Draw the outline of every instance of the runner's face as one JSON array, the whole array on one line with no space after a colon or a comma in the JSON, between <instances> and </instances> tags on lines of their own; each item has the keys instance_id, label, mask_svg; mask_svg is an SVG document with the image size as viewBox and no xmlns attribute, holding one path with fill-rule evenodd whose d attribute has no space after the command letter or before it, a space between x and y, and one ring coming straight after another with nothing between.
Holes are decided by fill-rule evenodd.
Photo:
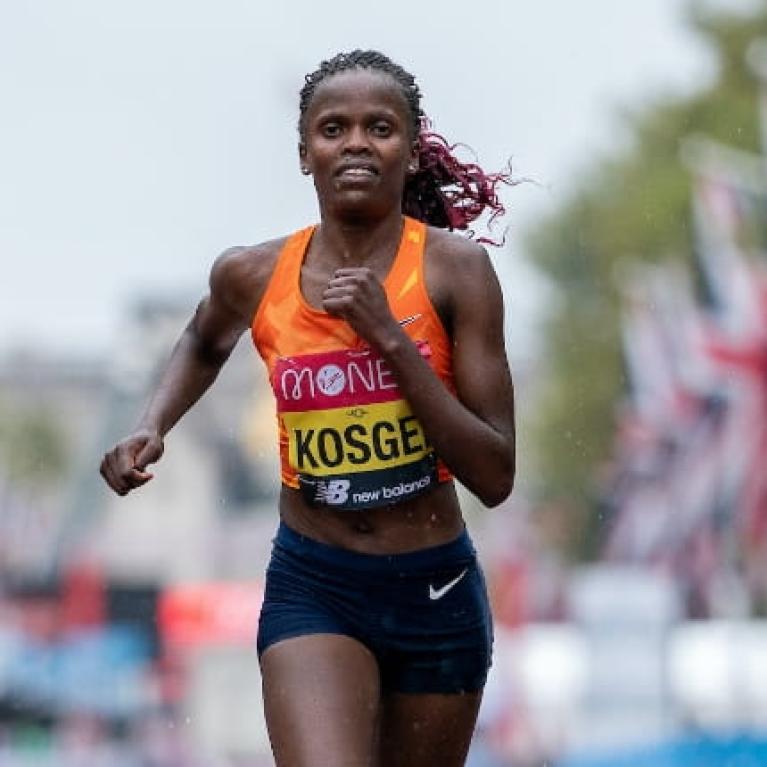
<instances>
[{"instance_id":1,"label":"runner's face","mask_svg":"<svg viewBox=\"0 0 767 767\"><path fill-rule=\"evenodd\" d=\"M363 69L355 69L332 75L318 86L306 112L304 123L304 139L300 147L301 162L312 174L322 210L333 208L358 212L387 210L390 206L401 206L403 188L409 165L414 162L416 157L407 102L396 82L387 74Z\"/></svg>"}]
</instances>

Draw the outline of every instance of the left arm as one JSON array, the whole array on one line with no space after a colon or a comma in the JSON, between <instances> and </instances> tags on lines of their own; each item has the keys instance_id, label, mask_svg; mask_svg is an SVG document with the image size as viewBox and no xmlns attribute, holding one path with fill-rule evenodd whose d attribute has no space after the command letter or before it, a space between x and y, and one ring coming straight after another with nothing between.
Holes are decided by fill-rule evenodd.
<instances>
[{"instance_id":1,"label":"left arm","mask_svg":"<svg viewBox=\"0 0 767 767\"><path fill-rule=\"evenodd\" d=\"M385 358L436 452L460 481L487 506L495 506L507 498L513 486L515 467L515 435L513 387L506 355L503 330L503 298L498 281L485 249L460 239L441 270L449 278L450 312L452 321L453 369L457 398L450 393L391 314L384 291L372 271L364 268L338 270L326 289L323 301L326 311L343 318Z\"/></svg>"}]
</instances>

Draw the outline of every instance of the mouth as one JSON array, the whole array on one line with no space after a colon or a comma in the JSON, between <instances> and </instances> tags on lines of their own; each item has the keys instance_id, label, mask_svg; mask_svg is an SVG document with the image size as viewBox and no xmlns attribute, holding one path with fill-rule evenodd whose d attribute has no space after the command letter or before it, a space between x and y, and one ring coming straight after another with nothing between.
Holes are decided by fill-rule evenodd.
<instances>
[{"instance_id":1,"label":"mouth","mask_svg":"<svg viewBox=\"0 0 767 767\"><path fill-rule=\"evenodd\" d=\"M368 178L379 175L377 168L371 164L350 164L340 167L335 174L337 178L358 179Z\"/></svg>"}]
</instances>

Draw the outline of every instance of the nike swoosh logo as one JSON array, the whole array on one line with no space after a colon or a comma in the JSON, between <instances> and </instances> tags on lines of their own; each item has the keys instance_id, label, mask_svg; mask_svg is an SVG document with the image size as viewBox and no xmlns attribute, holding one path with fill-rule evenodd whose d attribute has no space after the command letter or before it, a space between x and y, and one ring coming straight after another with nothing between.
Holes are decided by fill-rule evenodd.
<instances>
[{"instance_id":1,"label":"nike swoosh logo","mask_svg":"<svg viewBox=\"0 0 767 767\"><path fill-rule=\"evenodd\" d=\"M435 589L430 583L429 588L429 597L432 601L440 599L462 579L469 569L465 568L457 577L438 589Z\"/></svg>"}]
</instances>

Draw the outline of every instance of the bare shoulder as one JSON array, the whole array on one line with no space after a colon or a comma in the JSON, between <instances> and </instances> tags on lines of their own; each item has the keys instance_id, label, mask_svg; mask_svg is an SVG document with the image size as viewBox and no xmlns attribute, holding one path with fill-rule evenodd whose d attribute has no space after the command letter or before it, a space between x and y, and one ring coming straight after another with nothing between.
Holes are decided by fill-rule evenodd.
<instances>
[{"instance_id":1,"label":"bare shoulder","mask_svg":"<svg viewBox=\"0 0 767 767\"><path fill-rule=\"evenodd\" d=\"M210 289L211 297L227 306L233 311L249 320L253 315L265 291L280 252L287 239L283 237L254 245L230 247L218 256L212 267L210 275Z\"/></svg>"},{"instance_id":2,"label":"bare shoulder","mask_svg":"<svg viewBox=\"0 0 767 767\"><path fill-rule=\"evenodd\" d=\"M486 248L463 235L429 226L426 243L425 258L425 272L427 287L435 305L452 313L461 299L474 300L498 288L497 277Z\"/></svg>"},{"instance_id":3,"label":"bare shoulder","mask_svg":"<svg viewBox=\"0 0 767 767\"><path fill-rule=\"evenodd\" d=\"M235 246L227 249L215 260L211 272L211 281L218 287L238 286L243 284L252 289L259 281L268 280L278 256L287 238L283 237L255 245L245 246Z\"/></svg>"},{"instance_id":4,"label":"bare shoulder","mask_svg":"<svg viewBox=\"0 0 767 767\"><path fill-rule=\"evenodd\" d=\"M435 255L440 255L457 265L467 260L471 262L479 258L487 257L487 251L482 245L464 235L444 229L429 226L427 230L426 247L427 252L435 251Z\"/></svg>"}]
</instances>

